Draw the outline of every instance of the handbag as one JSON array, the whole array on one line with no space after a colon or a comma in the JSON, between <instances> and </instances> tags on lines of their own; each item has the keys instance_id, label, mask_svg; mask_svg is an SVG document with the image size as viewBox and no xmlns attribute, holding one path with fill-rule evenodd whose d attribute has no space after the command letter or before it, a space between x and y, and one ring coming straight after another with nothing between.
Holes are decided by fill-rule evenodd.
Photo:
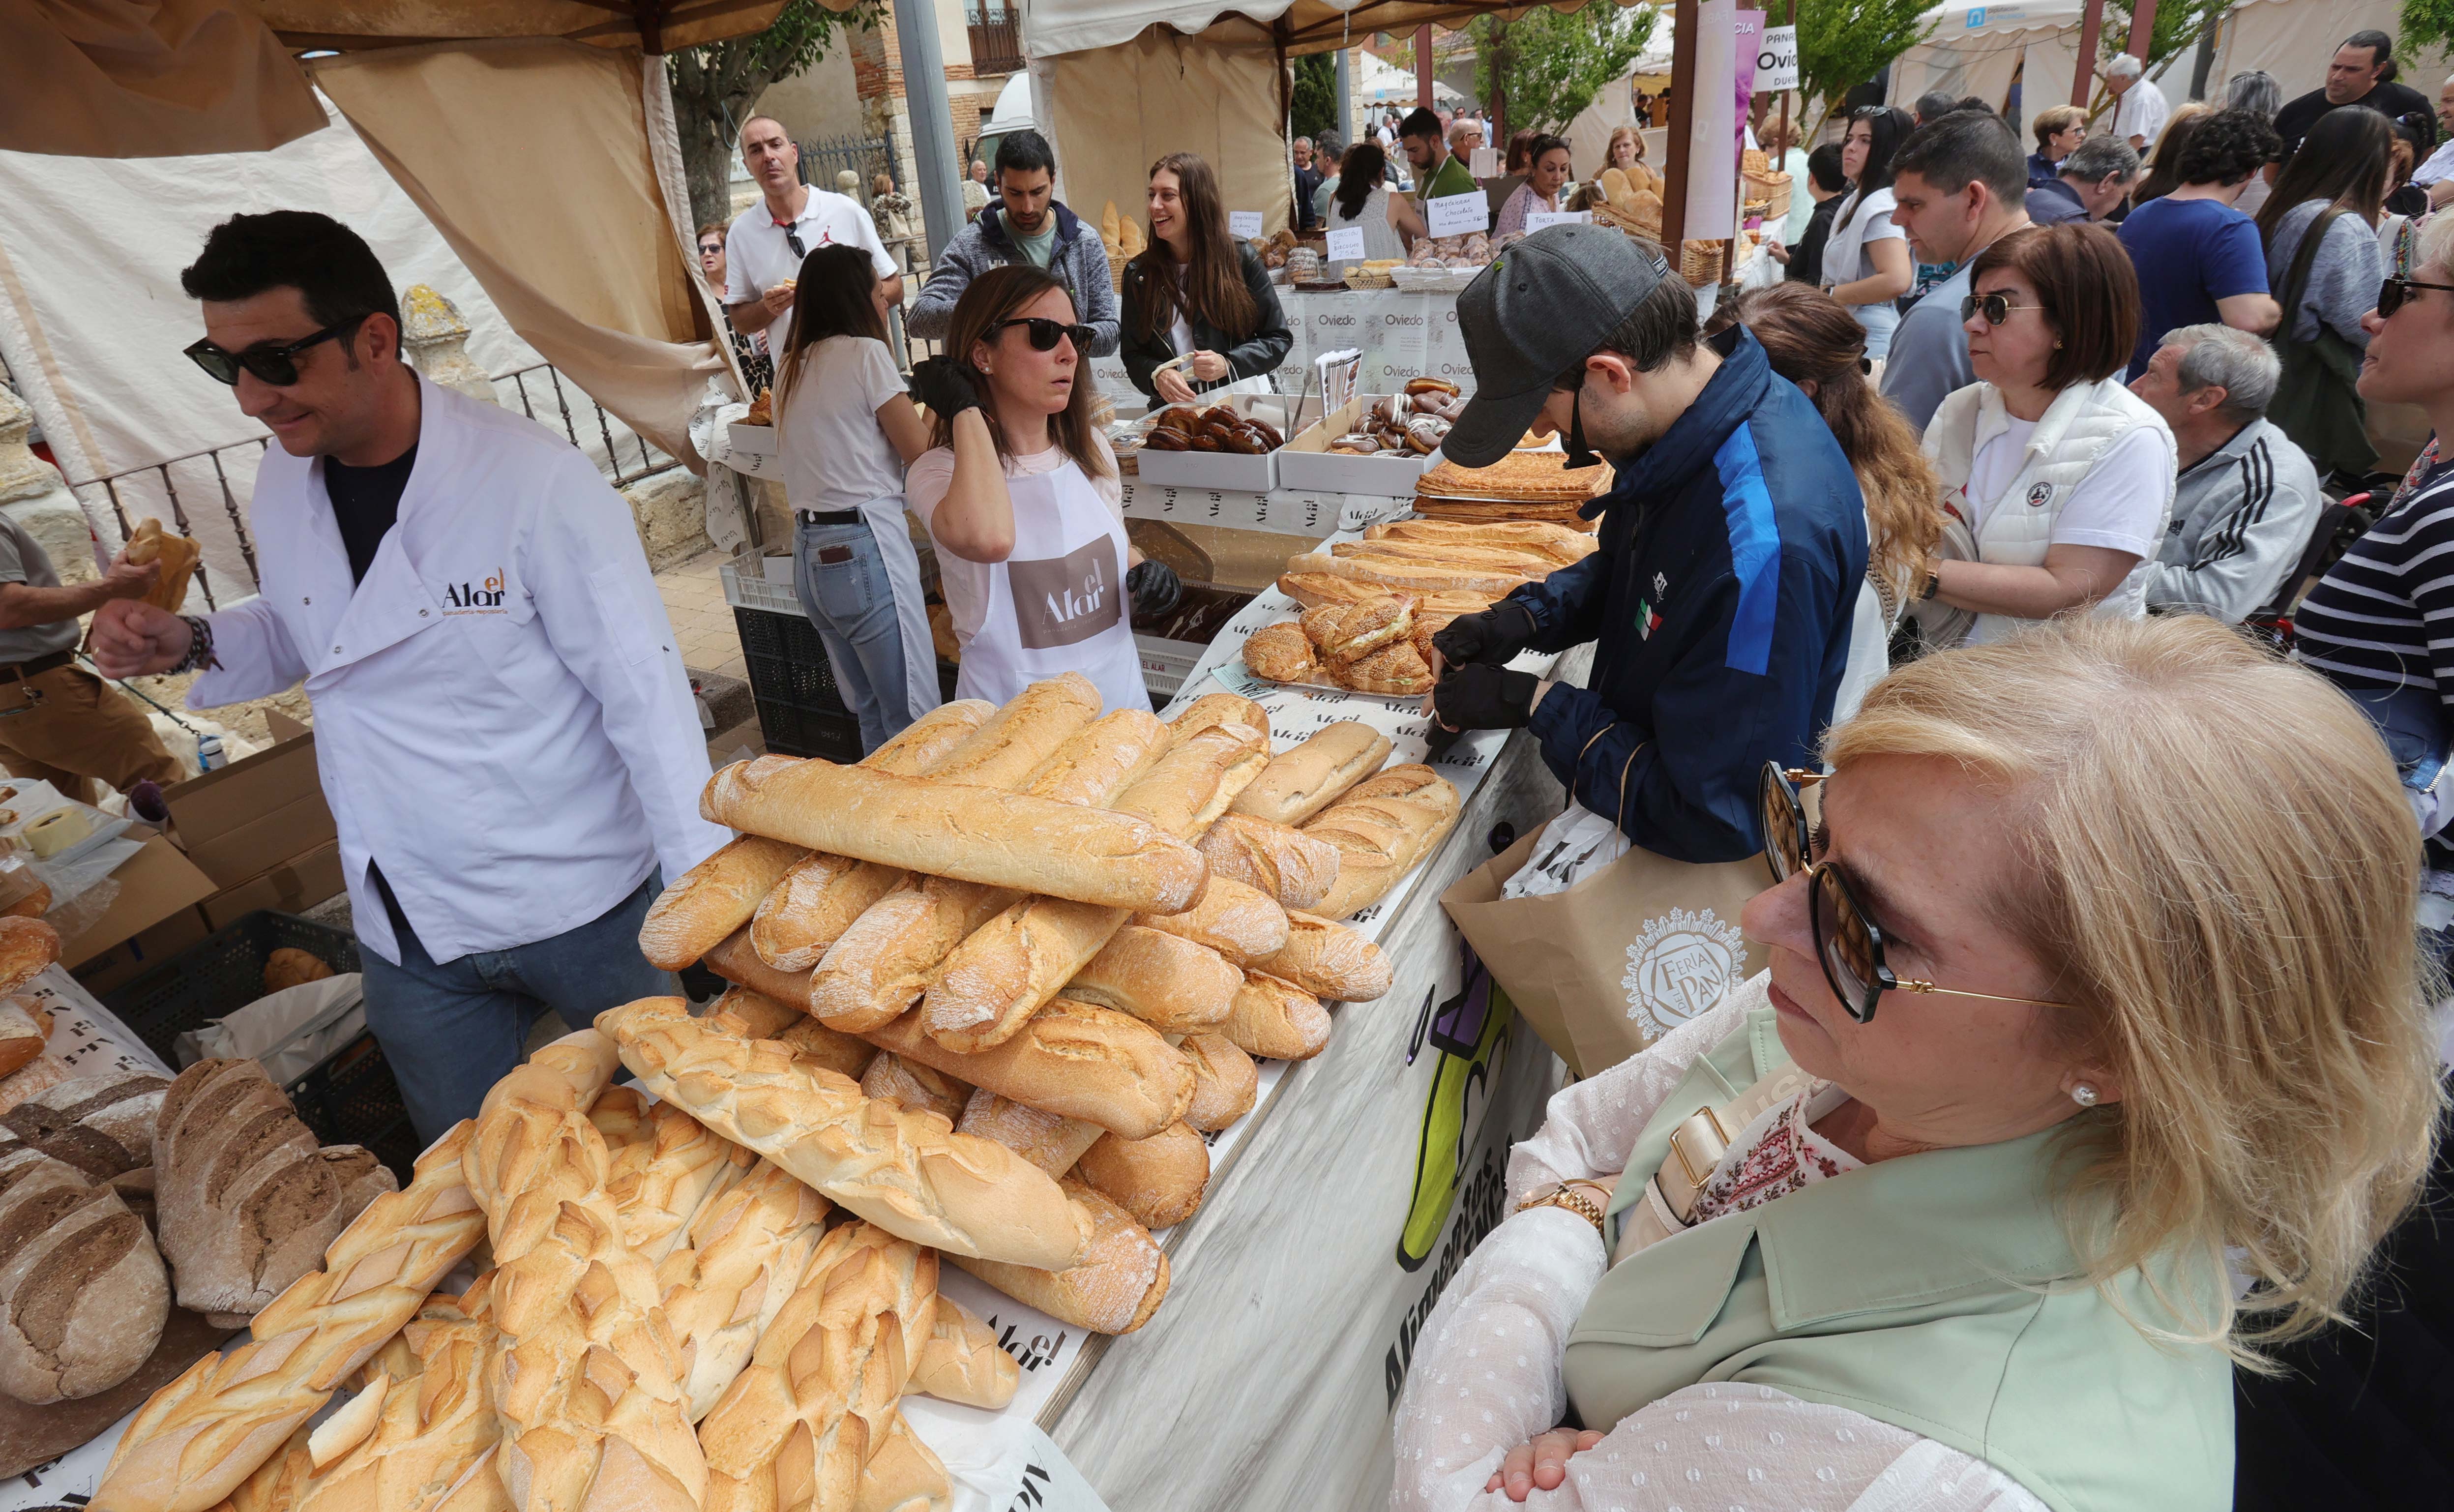
<instances>
[{"instance_id":1,"label":"handbag","mask_svg":"<svg viewBox=\"0 0 2454 1512\"><path fill-rule=\"evenodd\" d=\"M2339 205L2320 213L2303 236L2286 276L2282 319L2273 341L2282 362L2282 373L2267 414L2310 458L2323 477L2338 473L2356 477L2366 475L2379 458L2367 437L2366 408L2356 388L2363 354L2360 349L2321 322L2316 338L2303 342L2292 335L2317 252L2335 219L2347 212Z\"/></svg>"}]
</instances>

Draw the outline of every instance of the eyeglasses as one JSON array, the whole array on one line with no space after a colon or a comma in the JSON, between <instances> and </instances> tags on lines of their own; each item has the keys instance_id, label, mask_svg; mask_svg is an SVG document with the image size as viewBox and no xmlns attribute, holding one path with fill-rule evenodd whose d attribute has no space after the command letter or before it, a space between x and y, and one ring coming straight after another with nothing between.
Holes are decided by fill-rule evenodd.
<instances>
[{"instance_id":1,"label":"eyeglasses","mask_svg":"<svg viewBox=\"0 0 2454 1512\"><path fill-rule=\"evenodd\" d=\"M2454 285L2423 282L2401 278L2387 278L2382 282L2375 307L2381 318L2390 318L2410 297L2413 291L2427 290L2454 292Z\"/></svg>"},{"instance_id":2,"label":"eyeglasses","mask_svg":"<svg viewBox=\"0 0 2454 1512\"><path fill-rule=\"evenodd\" d=\"M1030 346L1036 351L1046 352L1054 350L1060 338L1070 338L1077 354L1087 354L1096 332L1090 325L1070 324L1044 317L1018 317L1001 322L991 330L992 335L1013 326L1028 327Z\"/></svg>"},{"instance_id":3,"label":"eyeglasses","mask_svg":"<svg viewBox=\"0 0 2454 1512\"><path fill-rule=\"evenodd\" d=\"M2006 323L2011 313L2026 311L2043 311L2042 306L2018 306L2011 303L2009 294L1998 292L1982 295L1971 294L1964 296L1961 304L1961 316L1963 324L1982 312L1988 327L2000 327Z\"/></svg>"},{"instance_id":4,"label":"eyeglasses","mask_svg":"<svg viewBox=\"0 0 2454 1512\"><path fill-rule=\"evenodd\" d=\"M1814 862L1800 789L1824 780L1823 775L1765 763L1760 784L1760 805L1767 865L1777 887L1802 870L1807 871L1810 890L1810 924L1818 959L1831 991L1850 1017L1861 1024L1872 1020L1880 996L1887 991L1972 998L2052 1007L2069 1006L2046 1000L1942 988L1930 981L1897 977L1885 963L1883 933L1865 913L1833 862Z\"/></svg>"},{"instance_id":5,"label":"eyeglasses","mask_svg":"<svg viewBox=\"0 0 2454 1512\"><path fill-rule=\"evenodd\" d=\"M725 249L725 244L721 242L707 244L702 244L697 248L701 255L710 255L722 253Z\"/></svg>"},{"instance_id":6,"label":"eyeglasses","mask_svg":"<svg viewBox=\"0 0 2454 1512\"><path fill-rule=\"evenodd\" d=\"M191 344L183 351L207 374L224 385L235 386L242 370L272 387L288 387L300 381L295 356L320 343L337 338L349 340L368 316L364 315L326 328L292 343L278 346L251 346L234 354L205 339Z\"/></svg>"}]
</instances>

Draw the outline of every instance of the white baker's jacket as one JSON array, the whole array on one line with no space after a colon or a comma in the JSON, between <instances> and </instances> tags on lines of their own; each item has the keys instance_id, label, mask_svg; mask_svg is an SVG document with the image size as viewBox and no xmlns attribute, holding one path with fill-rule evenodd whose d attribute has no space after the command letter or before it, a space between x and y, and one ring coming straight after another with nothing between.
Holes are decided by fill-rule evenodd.
<instances>
[{"instance_id":1,"label":"white baker's jacket","mask_svg":"<svg viewBox=\"0 0 2454 1512\"><path fill-rule=\"evenodd\" d=\"M711 768L681 657L625 502L582 454L531 420L420 380L419 451L393 526L355 587L317 461L270 448L258 472L251 512L262 595L210 616L219 667L197 678L189 700L202 708L272 695L302 679L313 705L320 781L334 816L356 930L365 944L394 963L401 952L368 865L374 860L427 953L438 962L550 938L604 915L660 863L673 879L730 838L696 807Z\"/></svg>"}]
</instances>

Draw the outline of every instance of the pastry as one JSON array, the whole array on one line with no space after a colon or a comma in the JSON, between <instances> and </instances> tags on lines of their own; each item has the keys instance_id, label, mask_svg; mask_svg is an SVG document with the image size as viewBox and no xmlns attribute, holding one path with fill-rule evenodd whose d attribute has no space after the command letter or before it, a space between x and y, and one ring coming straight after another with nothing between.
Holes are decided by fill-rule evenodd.
<instances>
[{"instance_id":1,"label":"pastry","mask_svg":"<svg viewBox=\"0 0 2454 1512\"><path fill-rule=\"evenodd\" d=\"M1326 606L1306 611L1298 622L1319 657L1334 675L1346 665L1409 637L1415 600L1402 595L1389 595L1352 605Z\"/></svg>"},{"instance_id":2,"label":"pastry","mask_svg":"<svg viewBox=\"0 0 2454 1512\"><path fill-rule=\"evenodd\" d=\"M1378 695L1414 696L1431 692L1434 682L1430 668L1411 640L1399 642L1345 665L1335 674L1341 684L1355 691Z\"/></svg>"},{"instance_id":3,"label":"pastry","mask_svg":"<svg viewBox=\"0 0 2454 1512\"><path fill-rule=\"evenodd\" d=\"M271 952L267 958L262 977L264 988L268 994L311 981L327 978L335 974L328 962L307 951L292 947L284 947Z\"/></svg>"},{"instance_id":4,"label":"pastry","mask_svg":"<svg viewBox=\"0 0 2454 1512\"><path fill-rule=\"evenodd\" d=\"M1258 628L1247 639L1241 655L1246 666L1257 675L1277 682L1299 682L1311 680L1318 672L1314 646L1297 621L1286 621Z\"/></svg>"}]
</instances>

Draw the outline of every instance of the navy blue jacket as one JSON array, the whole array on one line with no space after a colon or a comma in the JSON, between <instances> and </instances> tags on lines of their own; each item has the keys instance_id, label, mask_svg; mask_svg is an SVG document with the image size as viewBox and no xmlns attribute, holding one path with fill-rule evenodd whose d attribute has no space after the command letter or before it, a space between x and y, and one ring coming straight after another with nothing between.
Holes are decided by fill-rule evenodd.
<instances>
[{"instance_id":1,"label":"navy blue jacket","mask_svg":"<svg viewBox=\"0 0 2454 1512\"><path fill-rule=\"evenodd\" d=\"M1675 859L1710 863L1742 858L1760 850L1756 795L1765 761L1803 767L1830 716L1848 652L1853 613L1868 561L1867 521L1857 479L1826 425L1801 391L1771 371L1761 345L1740 326L1713 340L1724 360L1698 398L1655 445L1620 465L1615 489L1585 510L1602 512L1598 552L1511 595L1532 609L1541 652L1598 643L1589 687L1555 686L1530 722L1551 769L1590 812L1614 816L1635 843Z\"/></svg>"}]
</instances>

